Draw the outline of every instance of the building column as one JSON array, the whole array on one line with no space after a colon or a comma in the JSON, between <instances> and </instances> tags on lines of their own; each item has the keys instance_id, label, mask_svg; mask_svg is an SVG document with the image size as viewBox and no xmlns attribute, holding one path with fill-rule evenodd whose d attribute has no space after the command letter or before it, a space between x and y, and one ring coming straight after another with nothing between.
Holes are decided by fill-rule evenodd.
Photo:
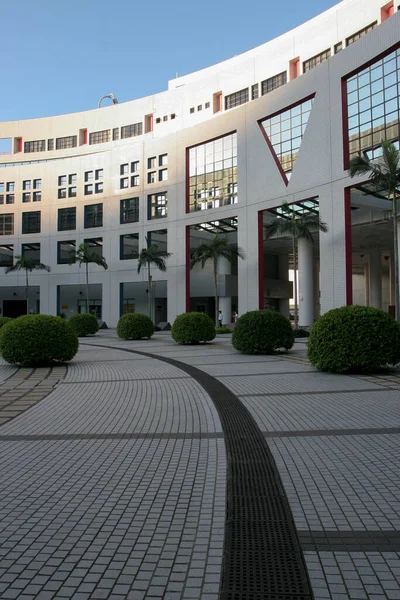
<instances>
[{"instance_id":1,"label":"building column","mask_svg":"<svg viewBox=\"0 0 400 600\"><path fill-rule=\"evenodd\" d=\"M395 305L395 283L394 262L394 258L393 251L390 256L390 271L389 280L390 278L389 290L390 298L389 303L392 307L393 306Z\"/></svg>"},{"instance_id":2,"label":"building column","mask_svg":"<svg viewBox=\"0 0 400 600\"><path fill-rule=\"evenodd\" d=\"M364 265L364 288L365 292L364 297L365 295L365 300L364 305L369 307L370 303L370 292L369 294L370 289L370 285L369 280L370 282L369 271L369 265L365 264L367 265Z\"/></svg>"},{"instance_id":3,"label":"building column","mask_svg":"<svg viewBox=\"0 0 400 600\"><path fill-rule=\"evenodd\" d=\"M370 306L377 308L382 308L382 276L381 251L378 249L372 249L369 253L369 302Z\"/></svg>"},{"instance_id":4,"label":"building column","mask_svg":"<svg viewBox=\"0 0 400 600\"><path fill-rule=\"evenodd\" d=\"M320 316L320 266L319 261L314 261L314 265L313 284L314 287L313 291L314 301L314 320Z\"/></svg>"},{"instance_id":5,"label":"building column","mask_svg":"<svg viewBox=\"0 0 400 600\"><path fill-rule=\"evenodd\" d=\"M280 280L289 281L289 259L288 255L278 255L278 279ZM279 311L284 317L288 319L290 318L289 303L289 298L279 298Z\"/></svg>"},{"instance_id":6,"label":"building column","mask_svg":"<svg viewBox=\"0 0 400 600\"><path fill-rule=\"evenodd\" d=\"M313 258L313 246L312 242L304 238L300 238L298 241L298 270L299 292L299 327L309 327L313 324L314 318L314 286L313 277L314 273Z\"/></svg>"},{"instance_id":7,"label":"building column","mask_svg":"<svg viewBox=\"0 0 400 600\"><path fill-rule=\"evenodd\" d=\"M227 325L231 324L232 310L231 296L219 296L219 308L222 312L223 318L223 325ZM223 275L223 276L231 274L231 264L228 260L224 258L220 258L218 261L217 274L218 276ZM224 285L222 287L220 279L225 279L224 277L222 278L218 277L218 294L220 294L220 290L225 292L226 288L226 281L224 281Z\"/></svg>"}]
</instances>

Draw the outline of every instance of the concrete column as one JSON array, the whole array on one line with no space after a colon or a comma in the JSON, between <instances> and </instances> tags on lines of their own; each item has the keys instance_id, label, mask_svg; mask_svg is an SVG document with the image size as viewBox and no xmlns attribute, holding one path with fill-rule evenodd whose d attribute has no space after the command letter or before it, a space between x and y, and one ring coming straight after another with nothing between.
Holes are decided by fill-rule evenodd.
<instances>
[{"instance_id":1,"label":"concrete column","mask_svg":"<svg viewBox=\"0 0 400 600\"><path fill-rule=\"evenodd\" d=\"M280 280L289 281L289 259L288 255L278 255L278 277ZM289 306L289 298L281 298L279 301L279 311L285 318L289 319L290 315Z\"/></svg>"},{"instance_id":2,"label":"concrete column","mask_svg":"<svg viewBox=\"0 0 400 600\"><path fill-rule=\"evenodd\" d=\"M395 305L395 283L394 262L394 258L393 251L390 256L390 269L389 276L390 280L389 289L390 297L389 304L393 306Z\"/></svg>"},{"instance_id":3,"label":"concrete column","mask_svg":"<svg viewBox=\"0 0 400 600\"><path fill-rule=\"evenodd\" d=\"M382 308L382 275L381 252L379 249L372 249L369 253L369 304L374 307L378 308Z\"/></svg>"},{"instance_id":4,"label":"concrete column","mask_svg":"<svg viewBox=\"0 0 400 600\"><path fill-rule=\"evenodd\" d=\"M301 237L298 241L298 265L299 287L299 327L308 327L312 325L314 320L314 288L313 277L314 273L313 258L313 247L312 242Z\"/></svg>"},{"instance_id":5,"label":"concrete column","mask_svg":"<svg viewBox=\"0 0 400 600\"><path fill-rule=\"evenodd\" d=\"M370 296L369 292L370 290L370 282L369 284L370 279L369 274L369 265L364 265L364 278L365 298L365 305L368 306L370 305Z\"/></svg>"},{"instance_id":6,"label":"concrete column","mask_svg":"<svg viewBox=\"0 0 400 600\"><path fill-rule=\"evenodd\" d=\"M223 315L223 324L226 325L231 324L232 310L231 296L219 296L219 310L221 310ZM218 262L217 275L231 275L231 263L226 259L220 258ZM225 283L223 289L225 292ZM218 288L220 288L221 287L218 283ZM218 289L218 293L221 291Z\"/></svg>"},{"instance_id":7,"label":"concrete column","mask_svg":"<svg viewBox=\"0 0 400 600\"><path fill-rule=\"evenodd\" d=\"M313 278L314 289L313 293L314 297L314 320L320 316L320 266L319 261L314 261L314 271Z\"/></svg>"}]
</instances>

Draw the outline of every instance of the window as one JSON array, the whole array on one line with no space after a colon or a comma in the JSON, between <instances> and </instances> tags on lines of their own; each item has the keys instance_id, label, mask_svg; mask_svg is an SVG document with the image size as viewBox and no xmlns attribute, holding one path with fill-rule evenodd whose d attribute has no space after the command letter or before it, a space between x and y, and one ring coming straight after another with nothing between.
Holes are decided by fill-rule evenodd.
<instances>
[{"instance_id":1,"label":"window","mask_svg":"<svg viewBox=\"0 0 400 600\"><path fill-rule=\"evenodd\" d=\"M159 155L159 166L166 166L168 163L168 154L161 154L163 155Z\"/></svg>"},{"instance_id":2,"label":"window","mask_svg":"<svg viewBox=\"0 0 400 600\"><path fill-rule=\"evenodd\" d=\"M91 253L96 254L101 257L103 256L103 239L101 238L92 238L88 239L84 239L84 243L87 244Z\"/></svg>"},{"instance_id":3,"label":"window","mask_svg":"<svg viewBox=\"0 0 400 600\"><path fill-rule=\"evenodd\" d=\"M119 140L119 128L114 128L113 131L113 141L115 141Z\"/></svg>"},{"instance_id":4,"label":"window","mask_svg":"<svg viewBox=\"0 0 400 600\"><path fill-rule=\"evenodd\" d=\"M134 233L132 234L126 234L120 236L120 260L138 259L139 253L139 233Z\"/></svg>"},{"instance_id":5,"label":"window","mask_svg":"<svg viewBox=\"0 0 400 600\"><path fill-rule=\"evenodd\" d=\"M198 105L197 107L197 111L202 111L202 105Z\"/></svg>"},{"instance_id":6,"label":"window","mask_svg":"<svg viewBox=\"0 0 400 600\"><path fill-rule=\"evenodd\" d=\"M76 185L77 181L77 175L75 174L70 174L68 177L68 181L69 185Z\"/></svg>"},{"instance_id":7,"label":"window","mask_svg":"<svg viewBox=\"0 0 400 600\"><path fill-rule=\"evenodd\" d=\"M237 183L237 134L234 133L187 149L188 154L189 170L188 174L189 180L189 189L188 208L190 212L211 209L230 204L232 195L228 190L230 184Z\"/></svg>"},{"instance_id":8,"label":"window","mask_svg":"<svg viewBox=\"0 0 400 600\"><path fill-rule=\"evenodd\" d=\"M67 189L65 188L59 188L58 191L58 198L61 199L65 199L67 196Z\"/></svg>"},{"instance_id":9,"label":"window","mask_svg":"<svg viewBox=\"0 0 400 600\"><path fill-rule=\"evenodd\" d=\"M281 165L283 171L287 174L292 171L301 143L313 104L313 97L295 106L263 120L261 124L264 129L266 134Z\"/></svg>"},{"instance_id":10,"label":"window","mask_svg":"<svg viewBox=\"0 0 400 600\"><path fill-rule=\"evenodd\" d=\"M0 205L4 204L4 194L0 194Z\"/></svg>"},{"instance_id":11,"label":"window","mask_svg":"<svg viewBox=\"0 0 400 600\"><path fill-rule=\"evenodd\" d=\"M252 86L251 90L252 96L252 100L254 100L258 98L259 96L259 87L258 83L253 85Z\"/></svg>"},{"instance_id":12,"label":"window","mask_svg":"<svg viewBox=\"0 0 400 600\"><path fill-rule=\"evenodd\" d=\"M229 95L225 96L225 110L227 110L243 104L249 102L249 92L248 88L244 89Z\"/></svg>"},{"instance_id":13,"label":"window","mask_svg":"<svg viewBox=\"0 0 400 600\"><path fill-rule=\"evenodd\" d=\"M176 114L174 113L173 112L170 116L171 120L174 120L176 118Z\"/></svg>"},{"instance_id":14,"label":"window","mask_svg":"<svg viewBox=\"0 0 400 600\"><path fill-rule=\"evenodd\" d=\"M377 24L377 20L375 22L360 30L351 36L346 39L346 47L352 44L368 33L373 29L374 29Z\"/></svg>"},{"instance_id":15,"label":"window","mask_svg":"<svg viewBox=\"0 0 400 600\"><path fill-rule=\"evenodd\" d=\"M76 186L69 186L68 189L68 197L73 198L77 196L77 190Z\"/></svg>"},{"instance_id":16,"label":"window","mask_svg":"<svg viewBox=\"0 0 400 600\"><path fill-rule=\"evenodd\" d=\"M398 100L400 85L400 48L381 59L376 61L368 67L347 79L347 101L349 152L350 159L358 155L367 154L368 158L374 159L381 155L381 141L385 139L399 142L399 131L400 109Z\"/></svg>"},{"instance_id":17,"label":"window","mask_svg":"<svg viewBox=\"0 0 400 600\"><path fill-rule=\"evenodd\" d=\"M131 173L138 172L139 170L139 161L135 161L131 162Z\"/></svg>"},{"instance_id":18,"label":"window","mask_svg":"<svg viewBox=\"0 0 400 600\"><path fill-rule=\"evenodd\" d=\"M23 182L22 189L25 190L31 190L31 182L30 180L26 180L24 181Z\"/></svg>"},{"instance_id":19,"label":"window","mask_svg":"<svg viewBox=\"0 0 400 600\"><path fill-rule=\"evenodd\" d=\"M131 223L139 221L139 197L133 197L135 198L123 199L120 202L120 223L123 224Z\"/></svg>"},{"instance_id":20,"label":"window","mask_svg":"<svg viewBox=\"0 0 400 600\"><path fill-rule=\"evenodd\" d=\"M14 204L15 200L15 195L13 194L6 194L6 204Z\"/></svg>"},{"instance_id":21,"label":"window","mask_svg":"<svg viewBox=\"0 0 400 600\"><path fill-rule=\"evenodd\" d=\"M41 191L34 191L33 194L33 202L36 202L41 201Z\"/></svg>"},{"instance_id":22,"label":"window","mask_svg":"<svg viewBox=\"0 0 400 600\"><path fill-rule=\"evenodd\" d=\"M121 127L121 139L124 139L142 135L143 131L143 125L141 121L140 123L138 123Z\"/></svg>"},{"instance_id":23,"label":"window","mask_svg":"<svg viewBox=\"0 0 400 600\"><path fill-rule=\"evenodd\" d=\"M53 151L54 149L54 140L52 139L48 139L47 142L47 150L49 151Z\"/></svg>"},{"instance_id":24,"label":"window","mask_svg":"<svg viewBox=\"0 0 400 600\"><path fill-rule=\"evenodd\" d=\"M88 182L93 180L93 171L87 171L89 172L85 172L85 182Z\"/></svg>"},{"instance_id":25,"label":"window","mask_svg":"<svg viewBox=\"0 0 400 600\"><path fill-rule=\"evenodd\" d=\"M167 217L167 192L161 192L163 193L153 194L148 196L148 219L154 219Z\"/></svg>"},{"instance_id":26,"label":"window","mask_svg":"<svg viewBox=\"0 0 400 600\"><path fill-rule=\"evenodd\" d=\"M103 191L103 182L97 182L95 185L95 193L102 193Z\"/></svg>"},{"instance_id":27,"label":"window","mask_svg":"<svg viewBox=\"0 0 400 600\"><path fill-rule=\"evenodd\" d=\"M120 167L120 175L123 175L128 174L129 170L128 172L129 165L126 163L127 164L122 164Z\"/></svg>"},{"instance_id":28,"label":"window","mask_svg":"<svg viewBox=\"0 0 400 600\"><path fill-rule=\"evenodd\" d=\"M97 169L95 172L95 179L98 180L103 179L104 171L103 169Z\"/></svg>"},{"instance_id":29,"label":"window","mask_svg":"<svg viewBox=\"0 0 400 600\"><path fill-rule=\"evenodd\" d=\"M56 138L56 148L57 150L62 149L75 148L77 145L77 137L76 135L74 136L70 136L58 138Z\"/></svg>"},{"instance_id":30,"label":"window","mask_svg":"<svg viewBox=\"0 0 400 600\"><path fill-rule=\"evenodd\" d=\"M14 245L10 244L12 245L0 245L0 267L6 267L11 266L13 265L14 251Z\"/></svg>"},{"instance_id":31,"label":"window","mask_svg":"<svg viewBox=\"0 0 400 600\"><path fill-rule=\"evenodd\" d=\"M168 178L168 169L160 169L159 172L159 181L166 181Z\"/></svg>"},{"instance_id":32,"label":"window","mask_svg":"<svg viewBox=\"0 0 400 600\"><path fill-rule=\"evenodd\" d=\"M127 177L125 177L120 179L120 189L125 189L129 187L129 178Z\"/></svg>"},{"instance_id":33,"label":"window","mask_svg":"<svg viewBox=\"0 0 400 600\"><path fill-rule=\"evenodd\" d=\"M87 195L92 195L93 193L93 184L89 184L84 186L84 194Z\"/></svg>"},{"instance_id":34,"label":"window","mask_svg":"<svg viewBox=\"0 0 400 600\"><path fill-rule=\"evenodd\" d=\"M22 195L22 202L25 203L31 202L31 193L29 192L24 192Z\"/></svg>"},{"instance_id":35,"label":"window","mask_svg":"<svg viewBox=\"0 0 400 600\"><path fill-rule=\"evenodd\" d=\"M210 107L210 102L206 102L205 105L205 109L211 108Z\"/></svg>"},{"instance_id":36,"label":"window","mask_svg":"<svg viewBox=\"0 0 400 600\"><path fill-rule=\"evenodd\" d=\"M33 188L36 189L41 189L42 184L42 180L40 179L34 179L33 182Z\"/></svg>"},{"instance_id":37,"label":"window","mask_svg":"<svg viewBox=\"0 0 400 600\"><path fill-rule=\"evenodd\" d=\"M95 132L93 132L89 134L89 144L91 145L101 143L105 143L110 141L110 133L111 133L110 129L101 131Z\"/></svg>"},{"instance_id":38,"label":"window","mask_svg":"<svg viewBox=\"0 0 400 600\"><path fill-rule=\"evenodd\" d=\"M57 264L69 264L71 258L75 252L76 248L76 240L70 240L68 241L63 241L57 242Z\"/></svg>"},{"instance_id":39,"label":"window","mask_svg":"<svg viewBox=\"0 0 400 600\"><path fill-rule=\"evenodd\" d=\"M38 264L41 262L40 258L40 243L26 243L21 245L21 253L24 258L32 260L34 264Z\"/></svg>"},{"instance_id":40,"label":"window","mask_svg":"<svg viewBox=\"0 0 400 600\"><path fill-rule=\"evenodd\" d=\"M150 244L158 245L157 246L159 250L168 251L167 242L167 229L161 229L159 230L153 230L148 232L147 237Z\"/></svg>"},{"instance_id":41,"label":"window","mask_svg":"<svg viewBox=\"0 0 400 600\"><path fill-rule=\"evenodd\" d=\"M303 71L304 73L312 69L328 59L331 55L331 51L330 48L309 59L303 62Z\"/></svg>"},{"instance_id":42,"label":"window","mask_svg":"<svg viewBox=\"0 0 400 600\"><path fill-rule=\"evenodd\" d=\"M150 157L152 158L148 158L147 164L147 168L149 169L153 169L156 168L156 157Z\"/></svg>"},{"instance_id":43,"label":"window","mask_svg":"<svg viewBox=\"0 0 400 600\"><path fill-rule=\"evenodd\" d=\"M342 50L343 46L342 42L337 42L339 43L335 44L334 49L334 54L336 54Z\"/></svg>"},{"instance_id":44,"label":"window","mask_svg":"<svg viewBox=\"0 0 400 600\"><path fill-rule=\"evenodd\" d=\"M58 186L66 186L67 182L67 178L66 175L63 175L58 177Z\"/></svg>"},{"instance_id":45,"label":"window","mask_svg":"<svg viewBox=\"0 0 400 600\"><path fill-rule=\"evenodd\" d=\"M15 182L7 182L6 189L7 192L14 192L15 190Z\"/></svg>"},{"instance_id":46,"label":"window","mask_svg":"<svg viewBox=\"0 0 400 600\"><path fill-rule=\"evenodd\" d=\"M36 141L32 141L24 142L24 152L27 153L37 152L41 152L46 150L46 140L38 140Z\"/></svg>"},{"instance_id":47,"label":"window","mask_svg":"<svg viewBox=\"0 0 400 600\"><path fill-rule=\"evenodd\" d=\"M5 190L5 186L3 181L1 184L0 182L0 193L4 193Z\"/></svg>"},{"instance_id":48,"label":"window","mask_svg":"<svg viewBox=\"0 0 400 600\"><path fill-rule=\"evenodd\" d=\"M191 107L190 110L190 114L193 114L195 112L195 108L193 107Z\"/></svg>"},{"instance_id":49,"label":"window","mask_svg":"<svg viewBox=\"0 0 400 600\"><path fill-rule=\"evenodd\" d=\"M32 212L22 212L22 234L29 234L40 233L41 229L41 211L34 211Z\"/></svg>"},{"instance_id":50,"label":"window","mask_svg":"<svg viewBox=\"0 0 400 600\"><path fill-rule=\"evenodd\" d=\"M12 214L0 214L0 235L14 235L14 214L10 213Z\"/></svg>"},{"instance_id":51,"label":"window","mask_svg":"<svg viewBox=\"0 0 400 600\"><path fill-rule=\"evenodd\" d=\"M103 203L91 205L86 205L84 208L84 228L88 228L101 227L103 226Z\"/></svg>"},{"instance_id":52,"label":"window","mask_svg":"<svg viewBox=\"0 0 400 600\"><path fill-rule=\"evenodd\" d=\"M287 83L287 72L285 71L280 73L261 82L261 94L264 95L271 92L276 89Z\"/></svg>"},{"instance_id":53,"label":"window","mask_svg":"<svg viewBox=\"0 0 400 600\"><path fill-rule=\"evenodd\" d=\"M76 207L69 207L67 208L58 209L58 231L65 231L72 230L76 229Z\"/></svg>"},{"instance_id":54,"label":"window","mask_svg":"<svg viewBox=\"0 0 400 600\"><path fill-rule=\"evenodd\" d=\"M156 122L157 124L161 123L161 119L159 116L157 119L156 117Z\"/></svg>"},{"instance_id":55,"label":"window","mask_svg":"<svg viewBox=\"0 0 400 600\"><path fill-rule=\"evenodd\" d=\"M156 172L154 171L150 172L148 172L147 177L147 182L148 184L155 183L156 181Z\"/></svg>"},{"instance_id":56,"label":"window","mask_svg":"<svg viewBox=\"0 0 400 600\"><path fill-rule=\"evenodd\" d=\"M139 175L135 175L131 176L131 187L135 187L139 186Z\"/></svg>"}]
</instances>

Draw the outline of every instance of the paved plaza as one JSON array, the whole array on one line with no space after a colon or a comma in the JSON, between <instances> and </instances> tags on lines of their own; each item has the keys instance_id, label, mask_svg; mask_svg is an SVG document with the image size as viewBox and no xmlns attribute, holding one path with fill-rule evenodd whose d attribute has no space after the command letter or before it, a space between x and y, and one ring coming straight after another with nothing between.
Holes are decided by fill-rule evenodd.
<instances>
[{"instance_id":1,"label":"paved plaza","mask_svg":"<svg viewBox=\"0 0 400 600\"><path fill-rule=\"evenodd\" d=\"M119 341L114 331L103 331L92 338L82 339L77 357L69 365L50 369L17 369L6 364L0 364L0 445L1 449L0 512L0 599L33 599L190 600L267 600L343 599L400 599L400 372L394 371L373 376L340 376L316 372L307 362L303 340L286 356L244 356L232 349L229 336L221 336L208 346L178 346L165 333L157 333L150 341L130 342ZM272 458L272 473L293 518L302 561L306 564L312 594L255 590L250 581L231 582L231 592L226 592L231 567L227 563L227 555L245 556L248 540L234 535L236 522L226 507L233 506L230 467L232 441L217 397L232 402L232 421L247 413L253 429L261 438ZM264 561L252 567L272 577L271 569L286 569L265 548ZM244 461L241 466L243 479L251 465ZM283 549L280 558L284 562L288 556ZM229 543L223 546L229 530Z\"/></svg>"}]
</instances>

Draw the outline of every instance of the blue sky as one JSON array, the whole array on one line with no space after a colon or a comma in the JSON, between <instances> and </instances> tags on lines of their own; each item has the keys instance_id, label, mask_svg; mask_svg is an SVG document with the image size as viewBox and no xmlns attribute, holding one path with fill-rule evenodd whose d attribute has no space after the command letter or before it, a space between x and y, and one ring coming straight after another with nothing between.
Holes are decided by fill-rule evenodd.
<instances>
[{"instance_id":1,"label":"blue sky","mask_svg":"<svg viewBox=\"0 0 400 600\"><path fill-rule=\"evenodd\" d=\"M0 98L0 121L14 120L61 114L94 108L102 95L113 92L120 102L151 94L166 89L168 79L200 69L240 53L267 41L297 26L337 3L337 0L288 0L276 3L280 10L270 8L272 2L256 0L239 1L181 0L142 2L138 0L15 0L3 3L1 11L2 32L0 60L2 91Z\"/></svg>"}]
</instances>

